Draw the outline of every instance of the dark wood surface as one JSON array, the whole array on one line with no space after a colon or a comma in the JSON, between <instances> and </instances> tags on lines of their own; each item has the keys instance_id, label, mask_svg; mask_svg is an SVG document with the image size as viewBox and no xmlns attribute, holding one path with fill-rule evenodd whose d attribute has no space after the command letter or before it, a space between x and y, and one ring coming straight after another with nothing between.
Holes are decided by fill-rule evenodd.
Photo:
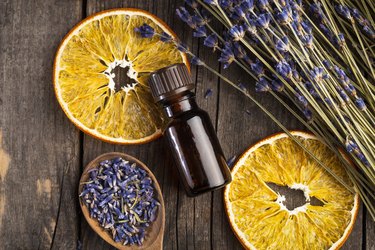
<instances>
[{"instance_id":1,"label":"dark wood surface","mask_svg":"<svg viewBox=\"0 0 375 250\"><path fill-rule=\"evenodd\" d=\"M0 249L85 249L113 249L92 231L84 219L78 205L77 185L83 167L102 152L119 151L135 156L147 164L160 182L166 206L166 219L164 249L242 249L231 230L225 216L221 191L205 194L196 198L188 198L180 185L169 153L162 138L145 145L133 146L116 146L99 141L79 132L64 115L54 96L51 79L54 54L61 39L77 22L89 15L102 10L119 7L134 7L150 11L164 20L192 50L213 67L219 70L220 66L209 50L203 48L192 36L192 32L175 17L175 8L183 4L181 0L129 0L123 1L106 0L0 0ZM225 154L229 158L263 137L280 130L251 102L204 69L192 67L192 71L197 82L196 92L199 105L210 113ZM362 206L354 228L343 249L375 249L375 225ZM289 128L303 128L269 96L257 94L257 98L271 110ZM243 78L240 70L234 67L228 72L222 71L236 82L245 82L249 79ZM205 100L204 95L209 87L214 94Z\"/></svg>"}]
</instances>

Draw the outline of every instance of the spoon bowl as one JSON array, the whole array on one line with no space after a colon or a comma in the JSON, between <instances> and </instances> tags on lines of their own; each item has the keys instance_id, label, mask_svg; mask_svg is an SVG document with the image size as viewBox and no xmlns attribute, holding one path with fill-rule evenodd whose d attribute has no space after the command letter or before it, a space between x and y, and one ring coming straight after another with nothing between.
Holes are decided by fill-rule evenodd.
<instances>
[{"instance_id":1,"label":"spoon bowl","mask_svg":"<svg viewBox=\"0 0 375 250\"><path fill-rule=\"evenodd\" d=\"M136 163L138 167L144 169L153 182L153 186L156 192L154 194L160 205L157 211L156 219L149 226L146 231L146 235L143 242L141 246L135 245L124 245L120 242L115 242L109 232L108 232L101 227L96 219L90 217L89 210L80 198L80 205L85 218L88 223L95 232L103 239L108 243L120 250L141 249L143 250L148 249L153 249L157 250L162 249L163 243L164 230L165 222L165 210L164 203L160 187L155 177L145 164L133 157L124 153L116 152L112 152L110 153L102 154L89 163L85 168L82 174L80 179L80 183L78 192L81 194L83 187L81 183L86 182L89 178L89 170L90 170L99 166L99 163L105 160L110 160L119 157L131 163Z\"/></svg>"}]
</instances>

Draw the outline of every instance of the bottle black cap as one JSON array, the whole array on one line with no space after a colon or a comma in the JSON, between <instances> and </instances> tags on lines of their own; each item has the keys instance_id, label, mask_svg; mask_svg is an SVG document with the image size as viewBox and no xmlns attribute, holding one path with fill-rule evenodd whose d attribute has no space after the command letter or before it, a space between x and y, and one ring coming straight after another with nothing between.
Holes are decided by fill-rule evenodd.
<instances>
[{"instance_id":1,"label":"bottle black cap","mask_svg":"<svg viewBox=\"0 0 375 250\"><path fill-rule=\"evenodd\" d=\"M193 82L190 74L185 64L179 63L163 68L151 73L149 81L149 85L151 89L151 92L155 102L157 102L175 95L180 93L184 91L194 89L195 86Z\"/></svg>"}]
</instances>

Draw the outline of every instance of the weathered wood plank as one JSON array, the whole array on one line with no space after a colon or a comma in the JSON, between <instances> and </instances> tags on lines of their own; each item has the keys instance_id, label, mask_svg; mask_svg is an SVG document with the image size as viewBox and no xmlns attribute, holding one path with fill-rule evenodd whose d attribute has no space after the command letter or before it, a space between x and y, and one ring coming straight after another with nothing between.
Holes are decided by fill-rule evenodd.
<instances>
[{"instance_id":1,"label":"weathered wood plank","mask_svg":"<svg viewBox=\"0 0 375 250\"><path fill-rule=\"evenodd\" d=\"M51 80L54 55L58 45L65 34L81 17L81 0L55 1L42 1L2 0L0 4L0 115L0 126L3 148L0 152L0 235L1 249L47 249L51 248L74 249L78 240L77 215L77 186L79 174L79 133L65 116L56 101Z\"/></svg>"},{"instance_id":2,"label":"weathered wood plank","mask_svg":"<svg viewBox=\"0 0 375 250\"><path fill-rule=\"evenodd\" d=\"M365 240L366 246L365 244L365 249L370 250L375 250L375 223L370 214L366 211L366 217L365 215L366 220L364 222L365 232L366 234L364 238ZM358 239L359 241L359 238Z\"/></svg>"}]
</instances>

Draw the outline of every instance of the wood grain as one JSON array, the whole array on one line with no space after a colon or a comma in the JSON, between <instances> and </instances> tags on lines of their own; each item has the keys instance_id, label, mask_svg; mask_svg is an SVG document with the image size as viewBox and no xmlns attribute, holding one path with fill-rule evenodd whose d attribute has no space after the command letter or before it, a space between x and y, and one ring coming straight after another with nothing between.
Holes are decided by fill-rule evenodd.
<instances>
[{"instance_id":1,"label":"wood grain","mask_svg":"<svg viewBox=\"0 0 375 250\"><path fill-rule=\"evenodd\" d=\"M52 63L57 46L70 27L80 20L82 3L76 0L58 1L42 1L1 0L0 8L0 128L2 132L3 150L9 154L9 168L1 175L0 186L1 217L0 234L1 249L47 249L52 248L75 249L78 237L77 197L75 191L79 175L79 148L80 144L78 132L65 116L56 102L51 81L52 75Z\"/></svg>"},{"instance_id":2,"label":"wood grain","mask_svg":"<svg viewBox=\"0 0 375 250\"><path fill-rule=\"evenodd\" d=\"M222 190L189 199L178 183L178 177L167 146L162 138L148 144L136 146L116 146L102 142L80 133L66 118L55 99L51 82L53 57L59 43L68 30L85 16L107 9L121 7L134 7L150 11L165 21L190 48L212 67L219 70L236 82L248 83L250 92L266 106L289 128L303 128L295 119L267 94L254 94L251 79L243 77L243 72L234 66L223 72L216 60L218 55L200 45L198 39L192 39L192 31L175 16L175 9L183 4L183 0L65 0L61 1L25 0L0 0L0 7L0 243L0 249L77 249L77 239L82 245L82 249L114 249L93 232L84 219L78 204L77 190L78 180L83 167L98 155L112 151L124 152L140 159L151 169L159 182L163 193L166 212L166 220L164 240L164 249L215 249L222 250L243 249L230 229L223 207ZM196 80L197 103L208 112L215 126L225 154L227 158L238 154L250 145L263 137L280 130L250 101L203 68L192 67L193 76ZM375 227L370 215L361 210L352 233L342 249L350 250L357 249L375 250ZM213 93L209 98L203 98L207 89L212 89Z\"/></svg>"}]
</instances>

